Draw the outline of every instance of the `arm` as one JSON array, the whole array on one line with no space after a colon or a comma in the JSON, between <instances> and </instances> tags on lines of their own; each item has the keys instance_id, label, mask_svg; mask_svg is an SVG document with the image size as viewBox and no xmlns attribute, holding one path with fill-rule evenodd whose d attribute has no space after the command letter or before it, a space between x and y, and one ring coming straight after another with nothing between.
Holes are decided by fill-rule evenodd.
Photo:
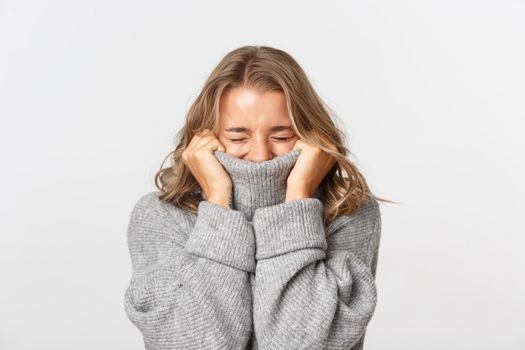
<instances>
[{"instance_id":1,"label":"arm","mask_svg":"<svg viewBox=\"0 0 525 350\"><path fill-rule=\"evenodd\" d=\"M161 202L153 192L142 197L133 209L128 229L128 244L132 265L132 276L124 297L125 310L128 317L142 333L146 349L244 349L249 340L252 322L249 272L255 270L253 230L242 213L204 200L199 203L197 216L185 244L181 244L184 234L180 228L184 214L174 207L174 214L167 209L167 203Z\"/></svg>"},{"instance_id":2,"label":"arm","mask_svg":"<svg viewBox=\"0 0 525 350\"><path fill-rule=\"evenodd\" d=\"M377 300L375 276L372 266L376 260L380 229L379 209L376 202L369 203L348 217L331 226L334 230L327 240L322 218L323 204L318 198L304 198L256 209L253 218L256 242L256 267L253 299L254 326L257 346L262 349L350 349L354 346L359 347L367 326L374 312Z\"/></svg>"}]
</instances>

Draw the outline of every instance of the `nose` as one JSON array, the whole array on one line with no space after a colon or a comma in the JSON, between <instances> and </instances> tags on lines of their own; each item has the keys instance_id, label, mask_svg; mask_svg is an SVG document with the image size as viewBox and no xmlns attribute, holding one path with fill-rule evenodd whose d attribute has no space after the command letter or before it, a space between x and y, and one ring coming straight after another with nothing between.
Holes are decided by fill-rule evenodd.
<instances>
[{"instance_id":1,"label":"nose","mask_svg":"<svg viewBox=\"0 0 525 350\"><path fill-rule=\"evenodd\" d=\"M247 160L254 162L261 162L269 160L275 157L274 156L274 155L270 148L264 143L259 143L261 144L254 144L252 145L249 153L249 157L247 157Z\"/></svg>"}]
</instances>

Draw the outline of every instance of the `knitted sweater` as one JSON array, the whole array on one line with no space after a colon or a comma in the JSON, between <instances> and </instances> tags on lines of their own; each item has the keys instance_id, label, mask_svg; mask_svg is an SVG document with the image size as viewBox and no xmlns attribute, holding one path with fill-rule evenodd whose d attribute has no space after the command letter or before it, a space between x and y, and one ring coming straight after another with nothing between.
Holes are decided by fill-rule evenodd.
<instances>
[{"instance_id":1,"label":"knitted sweater","mask_svg":"<svg viewBox=\"0 0 525 350\"><path fill-rule=\"evenodd\" d=\"M213 153L232 179L233 189L232 210L202 199L195 214L159 200L157 192L150 192L139 198L131 213L127 236L127 241L132 264L132 276L124 296L125 313L142 334L146 349L221 349L230 350L261 349L329 349L362 350L366 328L373 315L377 300L375 281L381 226L379 204L371 199L350 215L341 215L325 227L322 220L323 198L319 188L313 197L284 202L287 177L301 151L295 150L261 163L249 162L217 150Z\"/></svg>"}]
</instances>

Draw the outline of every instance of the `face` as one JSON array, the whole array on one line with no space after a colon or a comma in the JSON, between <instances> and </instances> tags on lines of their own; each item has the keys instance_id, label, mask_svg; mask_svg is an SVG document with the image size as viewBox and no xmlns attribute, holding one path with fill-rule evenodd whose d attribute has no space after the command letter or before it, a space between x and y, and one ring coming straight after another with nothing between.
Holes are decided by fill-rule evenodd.
<instances>
[{"instance_id":1,"label":"face","mask_svg":"<svg viewBox=\"0 0 525 350\"><path fill-rule=\"evenodd\" d=\"M252 88L241 87L229 89L222 94L220 102L219 119L219 129L216 135L221 143L226 148L226 152L238 158L255 162L262 162L291 151L298 138L292 128L291 120L287 108L284 93L280 91L259 91Z\"/></svg>"}]
</instances>

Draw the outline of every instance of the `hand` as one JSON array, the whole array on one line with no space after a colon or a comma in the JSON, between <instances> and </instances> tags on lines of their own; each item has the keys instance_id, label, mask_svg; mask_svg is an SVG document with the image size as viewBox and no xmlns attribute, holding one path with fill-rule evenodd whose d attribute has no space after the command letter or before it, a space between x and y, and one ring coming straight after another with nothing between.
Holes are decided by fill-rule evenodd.
<instances>
[{"instance_id":1,"label":"hand","mask_svg":"<svg viewBox=\"0 0 525 350\"><path fill-rule=\"evenodd\" d=\"M227 208L231 208L232 184L231 179L213 153L216 149L225 152L225 148L209 128L204 130L194 135L194 136L182 154L183 163L187 166L199 184L207 201L212 202Z\"/></svg>"},{"instance_id":2,"label":"hand","mask_svg":"<svg viewBox=\"0 0 525 350\"><path fill-rule=\"evenodd\" d=\"M313 197L318 187L326 175L336 162L336 160L333 156L314 146L306 143L301 140L297 140L293 149L301 149L300 154L294 166L287 179L287 189L285 202L297 199ZM331 145L331 149L336 150L335 145Z\"/></svg>"}]
</instances>

